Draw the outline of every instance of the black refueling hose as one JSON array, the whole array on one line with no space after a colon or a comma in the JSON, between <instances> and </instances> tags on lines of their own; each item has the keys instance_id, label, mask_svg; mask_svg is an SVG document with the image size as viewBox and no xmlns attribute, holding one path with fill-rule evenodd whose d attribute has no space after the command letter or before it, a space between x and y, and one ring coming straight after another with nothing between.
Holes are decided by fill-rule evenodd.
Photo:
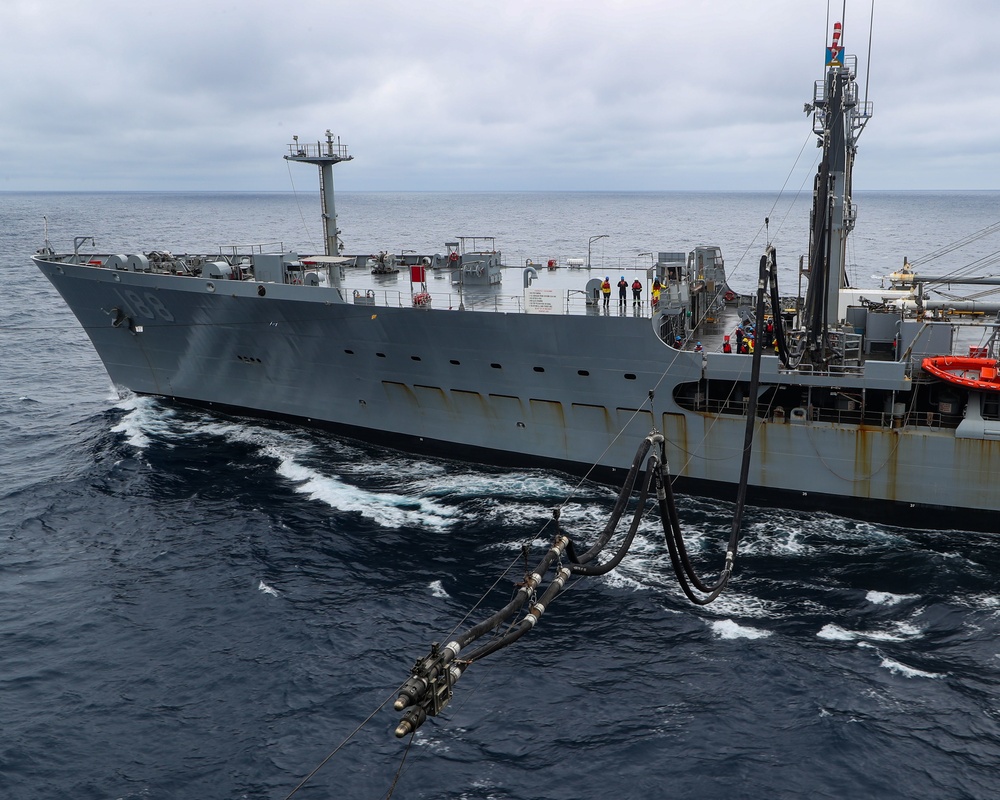
<instances>
[{"instance_id":1,"label":"black refueling hose","mask_svg":"<svg viewBox=\"0 0 1000 800\"><path fill-rule=\"evenodd\" d=\"M514 596L504 607L444 645L433 643L429 654L416 661L393 707L405 712L394 733L401 738L415 731L430 716L438 715L450 701L454 684L471 664L516 642L536 625L544 612L562 592L571 576L603 576L618 566L630 549L646 511L651 489L655 486L665 540L682 591L694 603L707 606L726 588L733 571L739 541L746 498L757 409L763 346L755 346L752 356L749 389L750 402L747 416L737 496L723 570L714 584L705 583L698 575L686 549L666 458L666 445L663 435L654 430L641 441L608 521L594 545L579 554L571 538L559 530L559 508L552 511L557 530L549 550L517 586ZM781 362L787 363L777 290L775 251L770 246L760 262L756 302L757 329L763 321L768 284ZM629 528L613 555L604 563L595 563L613 537L638 485L638 495ZM488 633L499 631L506 624L508 629L460 658L461 651ZM555 571L540 597L536 595L553 567ZM531 603L526 613L517 619L526 603ZM569 564L561 565L564 554ZM647 457L645 469L640 468Z\"/></svg>"},{"instance_id":2,"label":"black refueling hose","mask_svg":"<svg viewBox=\"0 0 1000 800\"><path fill-rule=\"evenodd\" d=\"M785 337L784 322L782 318L777 277L776 252L770 245L761 261L767 261L767 272L769 280L772 315L774 322L774 329L779 358L783 366L787 368L789 364L789 356Z\"/></svg>"}]
</instances>

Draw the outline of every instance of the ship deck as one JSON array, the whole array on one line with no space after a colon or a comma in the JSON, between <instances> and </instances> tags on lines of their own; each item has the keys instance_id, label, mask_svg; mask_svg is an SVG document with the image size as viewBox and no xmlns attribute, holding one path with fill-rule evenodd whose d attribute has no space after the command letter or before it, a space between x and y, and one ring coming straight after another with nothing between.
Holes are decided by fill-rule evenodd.
<instances>
[{"instance_id":1,"label":"ship deck","mask_svg":"<svg viewBox=\"0 0 1000 800\"><path fill-rule=\"evenodd\" d=\"M501 268L502 282L491 286L465 286L452 281L450 269L427 269L425 283L411 283L409 267L404 266L393 274L374 274L365 267L350 266L345 269L342 284L343 296L348 302L379 307L412 307L415 296L424 292L430 297L428 308L516 314L525 313L541 313L616 318L653 318L650 269L620 269L611 279L613 290L609 305L605 308L601 298L594 300L588 282L602 280L608 271L599 267L559 267L552 269L535 265L531 288L544 290L553 299L546 308L528 307L525 290L525 266L505 266ZM719 317L702 321L687 347L695 348L700 340L704 349L721 351L724 335L732 333L740 321L739 307L751 305L752 296L737 296ZM634 303L631 288L623 305L614 285L622 274L630 284L637 276L643 284L640 303Z\"/></svg>"}]
</instances>

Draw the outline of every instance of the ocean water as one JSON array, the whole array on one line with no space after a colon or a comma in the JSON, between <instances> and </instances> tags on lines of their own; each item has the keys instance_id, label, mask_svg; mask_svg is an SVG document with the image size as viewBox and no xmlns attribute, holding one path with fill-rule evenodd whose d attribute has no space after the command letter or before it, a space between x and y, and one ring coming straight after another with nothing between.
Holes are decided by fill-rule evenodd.
<instances>
[{"instance_id":1,"label":"ocean water","mask_svg":"<svg viewBox=\"0 0 1000 800\"><path fill-rule=\"evenodd\" d=\"M154 399L117 395L80 327L28 258L48 234L57 250L68 249L75 235L94 235L100 251L191 250L231 243L274 242L310 250L320 238L315 194L0 194L0 265L5 270L0 357L0 798L284 798L333 752L295 797L304 798L784 798L993 798L1000 776L1000 536L955 530L919 531L864 523L826 514L749 508L735 579L717 604L694 609L675 586L656 518L646 518L631 554L612 576L574 581L524 640L467 670L446 713L425 723L413 741L395 739L391 701L414 660L456 628L477 602L483 615L507 602L524 541L541 554L540 531L553 507L571 495L563 527L590 542L613 506L613 491L548 471L514 471L412 456L312 430L173 407ZM592 262L607 267L642 261L645 253L719 243L738 287L750 288L767 228L789 282L806 241L807 202L751 193L341 194L337 202L347 251L438 251L455 235L493 235L510 262L584 256L594 235ZM1000 193L861 193L851 271L857 283L965 237L1000 219ZM706 574L718 570L733 508L728 504L683 497L679 506L690 546ZM996 256L999 243L985 239L937 261L942 271Z\"/></svg>"}]
</instances>

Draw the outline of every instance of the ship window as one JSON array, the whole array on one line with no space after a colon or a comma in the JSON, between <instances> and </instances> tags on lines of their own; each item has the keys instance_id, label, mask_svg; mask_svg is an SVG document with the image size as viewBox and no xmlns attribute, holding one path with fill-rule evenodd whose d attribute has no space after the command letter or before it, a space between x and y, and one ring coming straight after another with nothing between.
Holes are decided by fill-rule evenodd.
<instances>
[{"instance_id":1,"label":"ship window","mask_svg":"<svg viewBox=\"0 0 1000 800\"><path fill-rule=\"evenodd\" d=\"M450 359L450 364L455 365L460 365L460 361L452 359L451 361Z\"/></svg>"},{"instance_id":2,"label":"ship window","mask_svg":"<svg viewBox=\"0 0 1000 800\"><path fill-rule=\"evenodd\" d=\"M498 363L491 363L491 367L495 369L502 369L502 366Z\"/></svg>"},{"instance_id":3,"label":"ship window","mask_svg":"<svg viewBox=\"0 0 1000 800\"><path fill-rule=\"evenodd\" d=\"M346 349L344 350L345 354L352 355L354 354L354 351L349 349Z\"/></svg>"},{"instance_id":4,"label":"ship window","mask_svg":"<svg viewBox=\"0 0 1000 800\"><path fill-rule=\"evenodd\" d=\"M410 356L411 360L416 361L421 361L421 358L418 356Z\"/></svg>"},{"instance_id":5,"label":"ship window","mask_svg":"<svg viewBox=\"0 0 1000 800\"><path fill-rule=\"evenodd\" d=\"M386 356L384 353L378 352L377 351L376 356L381 358L385 358Z\"/></svg>"},{"instance_id":6,"label":"ship window","mask_svg":"<svg viewBox=\"0 0 1000 800\"><path fill-rule=\"evenodd\" d=\"M589 371L587 370L578 370L578 375L586 377L590 375Z\"/></svg>"},{"instance_id":7,"label":"ship window","mask_svg":"<svg viewBox=\"0 0 1000 800\"><path fill-rule=\"evenodd\" d=\"M532 369L536 372L541 373L542 373L546 370L542 367L537 366Z\"/></svg>"},{"instance_id":8,"label":"ship window","mask_svg":"<svg viewBox=\"0 0 1000 800\"><path fill-rule=\"evenodd\" d=\"M634 374L630 373L626 373L624 376L626 380L636 380L637 376Z\"/></svg>"}]
</instances>

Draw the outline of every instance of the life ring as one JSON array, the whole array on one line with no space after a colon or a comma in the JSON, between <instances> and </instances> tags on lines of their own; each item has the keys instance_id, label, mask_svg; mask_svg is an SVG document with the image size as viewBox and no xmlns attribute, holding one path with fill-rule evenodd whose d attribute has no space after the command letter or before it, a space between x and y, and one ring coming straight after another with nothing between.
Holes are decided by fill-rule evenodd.
<instances>
[{"instance_id":1,"label":"life ring","mask_svg":"<svg viewBox=\"0 0 1000 800\"><path fill-rule=\"evenodd\" d=\"M547 265L548 269L554 269L557 267L557 263L555 259L549 259Z\"/></svg>"},{"instance_id":2,"label":"life ring","mask_svg":"<svg viewBox=\"0 0 1000 800\"><path fill-rule=\"evenodd\" d=\"M727 290L724 295L724 300L727 302L732 302L736 299L736 295L732 290Z\"/></svg>"},{"instance_id":3,"label":"life ring","mask_svg":"<svg viewBox=\"0 0 1000 800\"><path fill-rule=\"evenodd\" d=\"M414 295L413 300L415 306L424 306L429 305L431 301L431 297L429 293L425 292L421 292Z\"/></svg>"},{"instance_id":4,"label":"life ring","mask_svg":"<svg viewBox=\"0 0 1000 800\"><path fill-rule=\"evenodd\" d=\"M459 256L457 252L453 251L449 256L449 261L453 263L458 261L459 260Z\"/></svg>"}]
</instances>

